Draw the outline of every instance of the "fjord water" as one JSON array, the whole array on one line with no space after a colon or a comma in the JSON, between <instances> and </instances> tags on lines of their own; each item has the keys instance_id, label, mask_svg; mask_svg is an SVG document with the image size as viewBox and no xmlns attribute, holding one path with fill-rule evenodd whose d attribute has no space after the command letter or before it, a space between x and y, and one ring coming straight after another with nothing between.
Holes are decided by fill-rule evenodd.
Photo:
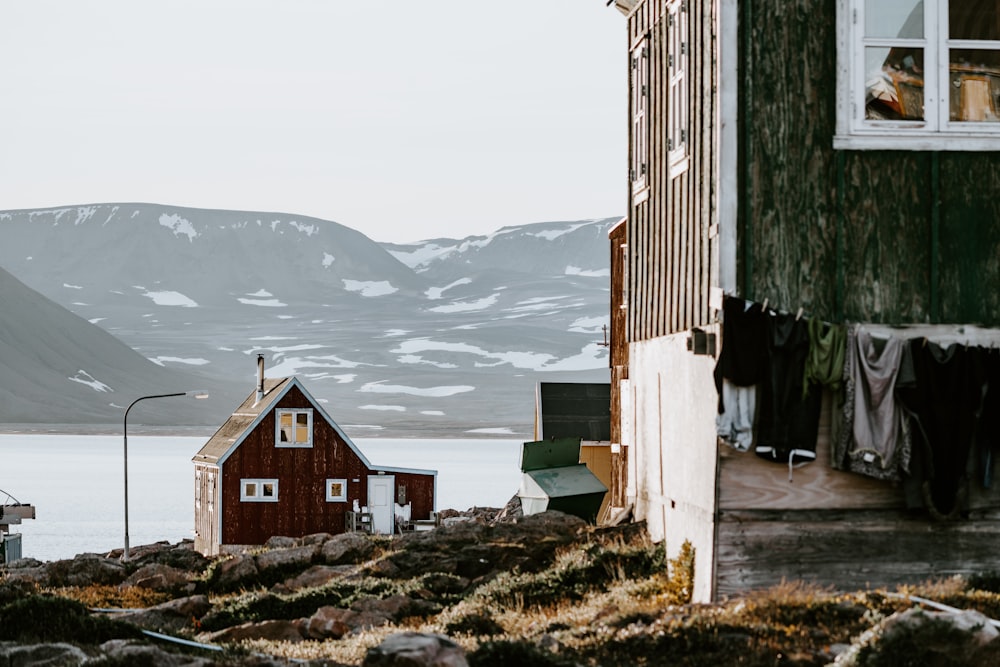
<instances>
[{"instance_id":1,"label":"fjord water","mask_svg":"<svg viewBox=\"0 0 1000 667\"><path fill-rule=\"evenodd\" d=\"M0 494L0 504L15 500L36 506L36 518L11 527L11 532L22 534L22 556L45 561L62 559L89 552L104 553L122 546L124 534L124 484L123 443L121 435L0 434L0 488L13 498ZM519 460L520 440L496 439L405 439L361 438L353 440L373 465L437 470L437 509L503 506L517 491L520 479ZM192 459L207 437L130 435L128 439L129 530L131 547L166 540L172 543L194 536L194 479Z\"/></svg>"}]
</instances>

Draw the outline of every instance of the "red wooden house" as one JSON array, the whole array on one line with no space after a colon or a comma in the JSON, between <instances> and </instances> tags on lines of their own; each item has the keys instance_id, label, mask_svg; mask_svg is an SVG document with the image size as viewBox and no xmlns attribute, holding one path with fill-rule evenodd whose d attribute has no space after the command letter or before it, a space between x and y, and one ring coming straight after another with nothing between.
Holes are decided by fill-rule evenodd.
<instances>
[{"instance_id":1,"label":"red wooden house","mask_svg":"<svg viewBox=\"0 0 1000 667\"><path fill-rule=\"evenodd\" d=\"M272 536L296 537L322 532L334 534L345 532L359 513L369 520L363 524L373 532L392 533L395 529L396 507L407 508L410 520L430 519L435 507L436 471L374 466L296 378L264 379L263 358L258 358L258 386L193 458L195 470L195 548L206 556L236 551L265 543Z\"/></svg>"}]
</instances>

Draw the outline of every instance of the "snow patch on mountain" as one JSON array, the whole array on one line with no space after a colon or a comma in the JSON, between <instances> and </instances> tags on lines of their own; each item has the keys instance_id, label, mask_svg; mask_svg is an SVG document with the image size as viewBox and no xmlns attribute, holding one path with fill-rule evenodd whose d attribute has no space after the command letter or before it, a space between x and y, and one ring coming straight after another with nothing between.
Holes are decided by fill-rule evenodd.
<instances>
[{"instance_id":1,"label":"snow patch on mountain","mask_svg":"<svg viewBox=\"0 0 1000 667\"><path fill-rule=\"evenodd\" d=\"M446 369L458 368L457 364L445 362L438 362L425 359L417 355L402 355L397 358L397 362L403 364L423 364L432 366L437 368Z\"/></svg>"},{"instance_id":2,"label":"snow patch on mountain","mask_svg":"<svg viewBox=\"0 0 1000 667\"><path fill-rule=\"evenodd\" d=\"M358 292L365 297L373 297L382 296L394 293L399 290L394 287L387 281L363 281L346 279L342 279L345 290L353 292Z\"/></svg>"},{"instance_id":3,"label":"snow patch on mountain","mask_svg":"<svg viewBox=\"0 0 1000 667\"><path fill-rule=\"evenodd\" d=\"M424 292L428 299L434 300L441 299L444 292L457 286L468 284L472 282L470 278L462 278L442 287L433 287L429 288Z\"/></svg>"},{"instance_id":4,"label":"snow patch on mountain","mask_svg":"<svg viewBox=\"0 0 1000 667\"><path fill-rule=\"evenodd\" d=\"M86 207L77 207L77 217L73 225L79 225L89 220L97 211L97 206L88 206Z\"/></svg>"},{"instance_id":5,"label":"snow patch on mountain","mask_svg":"<svg viewBox=\"0 0 1000 667\"><path fill-rule=\"evenodd\" d=\"M268 375L272 377L283 377L304 374L303 370L314 369L353 368L370 365L343 359L335 355L322 356L305 358L301 357L288 357L268 369Z\"/></svg>"},{"instance_id":6,"label":"snow patch on mountain","mask_svg":"<svg viewBox=\"0 0 1000 667\"><path fill-rule=\"evenodd\" d=\"M209 360L202 358L185 358L169 356L161 356L150 358L150 360L160 366L164 366L168 363L175 363L198 366L210 364Z\"/></svg>"},{"instance_id":7,"label":"snow patch on mountain","mask_svg":"<svg viewBox=\"0 0 1000 667\"><path fill-rule=\"evenodd\" d=\"M409 252L397 250L389 250L388 252L400 262L412 269L424 266L443 256L455 250L456 246L441 246L435 243L426 243Z\"/></svg>"},{"instance_id":8,"label":"snow patch on mountain","mask_svg":"<svg viewBox=\"0 0 1000 667\"><path fill-rule=\"evenodd\" d=\"M273 298L269 299L262 299L239 297L237 300L241 303L247 305L251 305L265 307L287 307L286 303L282 302L278 299Z\"/></svg>"},{"instance_id":9,"label":"snow patch on mountain","mask_svg":"<svg viewBox=\"0 0 1000 667\"><path fill-rule=\"evenodd\" d=\"M81 286L67 283L63 283L63 287L71 289L75 289L79 290L84 288Z\"/></svg>"},{"instance_id":10,"label":"snow patch on mountain","mask_svg":"<svg viewBox=\"0 0 1000 667\"><path fill-rule=\"evenodd\" d=\"M546 240L551 241L559 237L572 232L593 222L594 221L587 221L581 223L575 224L559 229L545 230L528 234L537 237L542 238Z\"/></svg>"},{"instance_id":11,"label":"snow patch on mountain","mask_svg":"<svg viewBox=\"0 0 1000 667\"><path fill-rule=\"evenodd\" d=\"M177 214L162 214L159 218L159 224L166 227L170 228L173 232L175 236L186 235L191 243L198 235L191 222Z\"/></svg>"},{"instance_id":12,"label":"snow patch on mountain","mask_svg":"<svg viewBox=\"0 0 1000 667\"><path fill-rule=\"evenodd\" d=\"M582 269L582 268L570 265L565 268L565 275L586 277L605 278L610 278L610 269L606 268L598 269Z\"/></svg>"},{"instance_id":13,"label":"snow patch on mountain","mask_svg":"<svg viewBox=\"0 0 1000 667\"><path fill-rule=\"evenodd\" d=\"M288 224L300 232L305 233L308 237L318 233L318 227L314 224L310 224L300 223L292 219Z\"/></svg>"},{"instance_id":14,"label":"snow patch on mountain","mask_svg":"<svg viewBox=\"0 0 1000 667\"><path fill-rule=\"evenodd\" d=\"M389 411L405 412L406 408L404 406L394 405L384 405L366 404L359 406L359 409L364 410Z\"/></svg>"},{"instance_id":15,"label":"snow patch on mountain","mask_svg":"<svg viewBox=\"0 0 1000 667\"><path fill-rule=\"evenodd\" d=\"M106 384L96 379L86 371L81 369L73 376L67 377L71 381L76 382L90 387L96 391L104 393L113 392L112 388Z\"/></svg>"},{"instance_id":16,"label":"snow patch on mountain","mask_svg":"<svg viewBox=\"0 0 1000 667\"><path fill-rule=\"evenodd\" d=\"M196 302L183 294L175 291L147 291L142 295L150 299L157 305L165 306L188 307L199 307Z\"/></svg>"},{"instance_id":17,"label":"snow patch on mountain","mask_svg":"<svg viewBox=\"0 0 1000 667\"><path fill-rule=\"evenodd\" d=\"M464 385L440 386L423 388L401 385L392 385L384 384L384 381L373 382L367 383L357 390L358 392L369 393L378 393L401 394L428 397L447 397L476 390L474 386Z\"/></svg>"},{"instance_id":18,"label":"snow patch on mountain","mask_svg":"<svg viewBox=\"0 0 1000 667\"><path fill-rule=\"evenodd\" d=\"M322 267L327 268L332 265L336 258L331 254L327 252L323 252Z\"/></svg>"},{"instance_id":19,"label":"snow patch on mountain","mask_svg":"<svg viewBox=\"0 0 1000 667\"><path fill-rule=\"evenodd\" d=\"M486 297L472 301L456 301L450 304L433 307L429 309L430 312L445 313L451 313L477 311L484 310L496 304L499 296L498 292Z\"/></svg>"}]
</instances>

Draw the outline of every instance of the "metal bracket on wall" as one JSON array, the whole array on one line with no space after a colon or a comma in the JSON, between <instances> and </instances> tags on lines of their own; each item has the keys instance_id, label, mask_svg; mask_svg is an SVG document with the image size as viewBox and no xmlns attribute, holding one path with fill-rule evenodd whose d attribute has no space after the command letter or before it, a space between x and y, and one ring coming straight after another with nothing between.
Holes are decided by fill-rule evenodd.
<instances>
[{"instance_id":1,"label":"metal bracket on wall","mask_svg":"<svg viewBox=\"0 0 1000 667\"><path fill-rule=\"evenodd\" d=\"M693 328L687 340L687 349L697 355L708 355L715 356L716 346L716 334L705 331L699 328Z\"/></svg>"}]
</instances>

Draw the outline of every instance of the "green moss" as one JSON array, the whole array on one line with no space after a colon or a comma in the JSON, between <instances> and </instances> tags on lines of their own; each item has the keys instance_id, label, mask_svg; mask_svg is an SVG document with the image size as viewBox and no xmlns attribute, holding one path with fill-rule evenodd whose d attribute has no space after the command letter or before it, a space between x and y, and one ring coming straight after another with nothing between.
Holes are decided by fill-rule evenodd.
<instances>
[{"instance_id":1,"label":"green moss","mask_svg":"<svg viewBox=\"0 0 1000 667\"><path fill-rule=\"evenodd\" d=\"M408 591L412 586L379 579L367 578L359 581L346 582L342 580L331 582L321 587L308 589L289 595L279 595L271 593L249 593L222 604L201 620L202 629L212 631L248 622L258 622L264 620L288 620L310 616L321 606L348 607L361 598L384 598L397 593Z\"/></svg>"}]
</instances>

